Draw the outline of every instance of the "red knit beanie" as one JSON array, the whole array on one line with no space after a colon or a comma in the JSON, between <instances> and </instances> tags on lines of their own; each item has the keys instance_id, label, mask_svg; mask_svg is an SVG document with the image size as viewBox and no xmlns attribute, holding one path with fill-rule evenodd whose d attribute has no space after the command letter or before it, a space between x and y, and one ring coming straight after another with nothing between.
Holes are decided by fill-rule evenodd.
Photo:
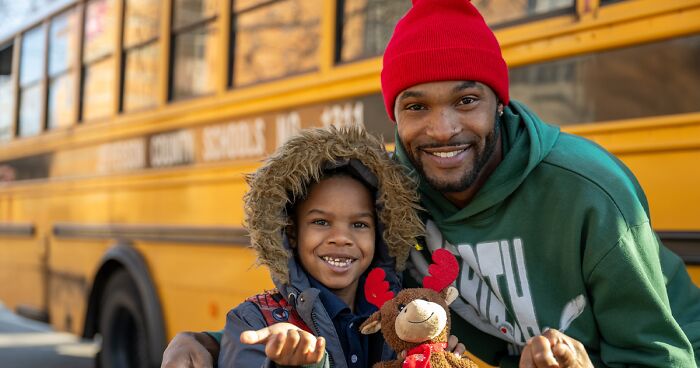
<instances>
[{"instance_id":1,"label":"red knit beanie","mask_svg":"<svg viewBox=\"0 0 700 368\"><path fill-rule=\"evenodd\" d=\"M412 86L423 83L448 80L467 81L477 81L488 85L505 105L509 103L508 82L508 71L497 40L478 11L469 0L413 0L413 6L398 23L384 53L381 77L382 91L387 112L390 118L395 121L394 106L397 95L402 91Z\"/></svg>"}]
</instances>

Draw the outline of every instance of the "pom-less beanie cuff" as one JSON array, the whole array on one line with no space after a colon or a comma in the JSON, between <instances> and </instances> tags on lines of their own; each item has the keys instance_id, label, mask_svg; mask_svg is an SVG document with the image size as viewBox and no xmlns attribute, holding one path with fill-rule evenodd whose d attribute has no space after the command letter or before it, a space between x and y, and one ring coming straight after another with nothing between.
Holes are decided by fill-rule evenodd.
<instances>
[{"instance_id":1,"label":"pom-less beanie cuff","mask_svg":"<svg viewBox=\"0 0 700 368\"><path fill-rule=\"evenodd\" d=\"M449 49L422 50L414 52L401 54L391 59L384 59L384 67L381 74L382 91L386 109L390 118L395 122L394 109L394 104L397 97L400 92L412 86L424 83L440 81L461 80L477 81L489 86L503 103L507 105L509 101L508 84L508 71L507 66L500 54L495 54L482 49L464 48L453 48Z\"/></svg>"}]
</instances>

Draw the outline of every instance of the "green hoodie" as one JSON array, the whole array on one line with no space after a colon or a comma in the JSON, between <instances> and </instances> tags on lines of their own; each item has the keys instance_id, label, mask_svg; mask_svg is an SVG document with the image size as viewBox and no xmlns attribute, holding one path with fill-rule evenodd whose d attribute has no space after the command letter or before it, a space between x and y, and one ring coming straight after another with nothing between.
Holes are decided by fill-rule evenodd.
<instances>
[{"instance_id":1,"label":"green hoodie","mask_svg":"<svg viewBox=\"0 0 700 368\"><path fill-rule=\"evenodd\" d=\"M697 352L700 340L700 291L692 285L681 260L661 245L650 224L646 199L634 176L619 160L595 144L583 138L560 132L558 128L546 124L519 102L511 102L501 120L503 160L469 204L460 210L418 176L397 136L396 156L419 179L423 206L428 210L426 245L429 250L448 248L460 259L461 267L457 281L460 297L453 305L453 331L472 353L489 363L506 367L517 366L520 353L527 340L549 327L559 329L582 343L596 366L696 367L692 341ZM415 277L427 274L426 250L412 254Z\"/></svg>"}]
</instances>

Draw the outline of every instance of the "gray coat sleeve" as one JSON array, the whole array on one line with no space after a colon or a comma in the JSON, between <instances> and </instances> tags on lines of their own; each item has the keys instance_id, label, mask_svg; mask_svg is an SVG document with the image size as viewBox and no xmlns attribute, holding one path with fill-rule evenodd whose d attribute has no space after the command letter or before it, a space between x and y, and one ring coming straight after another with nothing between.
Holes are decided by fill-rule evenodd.
<instances>
[{"instance_id":1,"label":"gray coat sleeve","mask_svg":"<svg viewBox=\"0 0 700 368\"><path fill-rule=\"evenodd\" d=\"M240 343L240 334L245 331L250 330L256 330L267 327L266 321L256 306L250 302L245 302L228 312L221 342L221 346L218 363L218 367L222 368L237 367L255 368L264 367L274 367L273 363L267 359L264 350L265 346L260 344L250 345Z\"/></svg>"},{"instance_id":2,"label":"gray coat sleeve","mask_svg":"<svg viewBox=\"0 0 700 368\"><path fill-rule=\"evenodd\" d=\"M265 346L261 344L252 345L242 344L240 341L240 334L245 331L250 330L256 330L267 327L267 323L256 305L250 302L245 302L227 313L226 324L221 341L218 365L219 368L239 367L254 368L283 368L278 366L272 361L268 359L264 351ZM304 368L330 368L330 361L326 352L322 361L316 364L302 366Z\"/></svg>"}]
</instances>

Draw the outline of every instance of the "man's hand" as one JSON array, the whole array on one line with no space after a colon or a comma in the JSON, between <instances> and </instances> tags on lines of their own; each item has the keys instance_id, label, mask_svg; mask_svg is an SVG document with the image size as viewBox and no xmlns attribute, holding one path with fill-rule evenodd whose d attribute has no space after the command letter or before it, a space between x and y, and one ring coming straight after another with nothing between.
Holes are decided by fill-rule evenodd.
<instances>
[{"instance_id":1,"label":"man's hand","mask_svg":"<svg viewBox=\"0 0 700 368\"><path fill-rule=\"evenodd\" d=\"M466 348L464 344L460 343L459 344L458 338L454 335L450 335L448 339L448 344L447 351L451 352L457 357L461 359L465 352L466 352Z\"/></svg>"},{"instance_id":2,"label":"man's hand","mask_svg":"<svg viewBox=\"0 0 700 368\"><path fill-rule=\"evenodd\" d=\"M289 323L277 323L256 331L245 331L240 336L240 342L247 344L264 344L267 357L279 365L290 366L297 366L318 363L324 356L326 343L323 337L316 338L315 336Z\"/></svg>"},{"instance_id":3,"label":"man's hand","mask_svg":"<svg viewBox=\"0 0 700 368\"><path fill-rule=\"evenodd\" d=\"M578 341L557 330L552 329L548 329L541 335L530 339L523 350L518 368L594 368L583 345Z\"/></svg>"},{"instance_id":4,"label":"man's hand","mask_svg":"<svg viewBox=\"0 0 700 368\"><path fill-rule=\"evenodd\" d=\"M163 353L163 359L161 368L212 368L218 357L220 346L212 337L205 333L199 332L180 332L171 341Z\"/></svg>"}]
</instances>

